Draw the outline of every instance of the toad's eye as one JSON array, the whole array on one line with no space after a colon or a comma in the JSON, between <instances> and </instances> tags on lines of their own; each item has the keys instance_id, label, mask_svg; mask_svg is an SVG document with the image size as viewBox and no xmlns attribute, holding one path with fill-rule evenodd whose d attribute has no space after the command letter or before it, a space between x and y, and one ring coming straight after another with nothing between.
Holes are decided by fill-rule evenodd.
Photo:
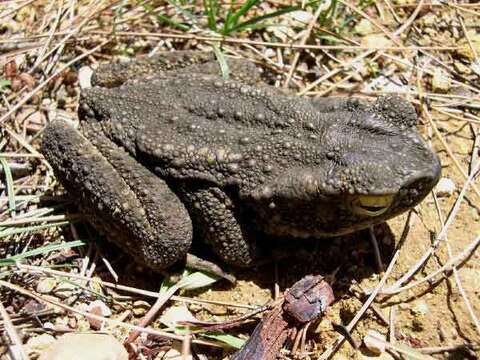
<instances>
[{"instance_id":1,"label":"toad's eye","mask_svg":"<svg viewBox=\"0 0 480 360\"><path fill-rule=\"evenodd\" d=\"M371 217L380 215L387 211L393 201L394 195L361 195L353 199L351 203L352 209L355 214L362 215L371 216Z\"/></svg>"}]
</instances>

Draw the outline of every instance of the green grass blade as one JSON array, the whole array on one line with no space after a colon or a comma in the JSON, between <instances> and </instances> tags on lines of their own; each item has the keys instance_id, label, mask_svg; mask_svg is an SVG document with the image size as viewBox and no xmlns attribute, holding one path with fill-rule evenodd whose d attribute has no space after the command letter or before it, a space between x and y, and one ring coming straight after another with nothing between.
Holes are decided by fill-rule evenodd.
<instances>
[{"instance_id":1,"label":"green grass blade","mask_svg":"<svg viewBox=\"0 0 480 360\"><path fill-rule=\"evenodd\" d=\"M7 161L2 157L0 157L0 163L3 168L5 176L6 181L6 185L8 197L9 211L10 213L14 214L16 209L15 203L14 188L13 179L10 168Z\"/></svg>"},{"instance_id":2,"label":"green grass blade","mask_svg":"<svg viewBox=\"0 0 480 360\"><path fill-rule=\"evenodd\" d=\"M259 2L259 0L247 0L235 13L231 13L227 18L225 22L224 31L223 35L229 35L232 31L232 29L238 25L238 23L239 19L247 13L252 7L256 6ZM234 5L232 2L232 6Z\"/></svg>"},{"instance_id":3,"label":"green grass blade","mask_svg":"<svg viewBox=\"0 0 480 360\"><path fill-rule=\"evenodd\" d=\"M198 22L196 17L189 11L179 6L174 2L171 0L167 0L167 2L175 8L177 13L183 14L183 16L184 16L190 20L192 24L197 25ZM181 25L186 26L185 24L181 24Z\"/></svg>"},{"instance_id":4,"label":"green grass blade","mask_svg":"<svg viewBox=\"0 0 480 360\"><path fill-rule=\"evenodd\" d=\"M207 14L208 24L209 29L216 32L218 31L217 23L217 19L219 8L218 0L203 0L204 7Z\"/></svg>"},{"instance_id":5,"label":"green grass blade","mask_svg":"<svg viewBox=\"0 0 480 360\"><path fill-rule=\"evenodd\" d=\"M156 17L157 21L161 24L165 24L183 31L188 31L190 28L190 26L179 22L174 20L171 18L167 16L162 14L158 14L154 12L154 8L149 4L144 4L142 5L146 13L150 14Z\"/></svg>"},{"instance_id":6,"label":"green grass blade","mask_svg":"<svg viewBox=\"0 0 480 360\"><path fill-rule=\"evenodd\" d=\"M320 26L324 26L327 22L328 21L335 17L336 11L337 10L338 0L332 0L329 7L324 11L320 14L318 22L319 22Z\"/></svg>"},{"instance_id":7,"label":"green grass blade","mask_svg":"<svg viewBox=\"0 0 480 360\"><path fill-rule=\"evenodd\" d=\"M233 15L232 11L231 10L235 4L235 0L233 0L230 8L227 12L227 13L225 17L223 27L221 33L221 34L225 35L229 33L228 26L230 24L231 20L230 20Z\"/></svg>"},{"instance_id":8,"label":"green grass blade","mask_svg":"<svg viewBox=\"0 0 480 360\"><path fill-rule=\"evenodd\" d=\"M0 239L13 235L30 232L33 232L50 228L55 227L59 227L67 225L71 223L71 221L62 221L60 222L52 223L33 226L25 227L11 227L5 228L0 231Z\"/></svg>"},{"instance_id":9,"label":"green grass blade","mask_svg":"<svg viewBox=\"0 0 480 360\"><path fill-rule=\"evenodd\" d=\"M216 44L213 44L212 46L217 60L219 64L221 70L222 78L225 79L229 79L229 76L230 72L228 64L223 53L220 49Z\"/></svg>"},{"instance_id":10,"label":"green grass blade","mask_svg":"<svg viewBox=\"0 0 480 360\"><path fill-rule=\"evenodd\" d=\"M14 264L17 261L25 259L29 257L40 255L44 255L51 251L67 249L87 245L87 241L79 240L69 242L60 244L52 244L48 245L35 249L30 250L23 253L12 256L4 259L0 259L0 267Z\"/></svg>"},{"instance_id":11,"label":"green grass blade","mask_svg":"<svg viewBox=\"0 0 480 360\"><path fill-rule=\"evenodd\" d=\"M157 14L156 16L158 21L159 20L162 23L169 25L183 31L188 31L190 28L190 26L173 20L170 18L166 16L161 14Z\"/></svg>"},{"instance_id":12,"label":"green grass blade","mask_svg":"<svg viewBox=\"0 0 480 360\"><path fill-rule=\"evenodd\" d=\"M201 336L217 340L226 344L233 348L238 349L239 349L244 345L245 341L245 340L239 338L232 335L227 334L219 332L209 332L201 334Z\"/></svg>"},{"instance_id":13,"label":"green grass blade","mask_svg":"<svg viewBox=\"0 0 480 360\"><path fill-rule=\"evenodd\" d=\"M256 17L243 22L236 25L231 29L231 32L239 31L244 30L248 28L255 28L251 25L257 24L262 21L274 18L290 12L296 11L301 9L301 6L290 6L266 14L261 16ZM262 28L270 26L270 24L263 24L257 28Z\"/></svg>"},{"instance_id":14,"label":"green grass blade","mask_svg":"<svg viewBox=\"0 0 480 360\"><path fill-rule=\"evenodd\" d=\"M11 81L9 80L4 79L0 79L0 93L5 92L7 87L11 86Z\"/></svg>"}]
</instances>

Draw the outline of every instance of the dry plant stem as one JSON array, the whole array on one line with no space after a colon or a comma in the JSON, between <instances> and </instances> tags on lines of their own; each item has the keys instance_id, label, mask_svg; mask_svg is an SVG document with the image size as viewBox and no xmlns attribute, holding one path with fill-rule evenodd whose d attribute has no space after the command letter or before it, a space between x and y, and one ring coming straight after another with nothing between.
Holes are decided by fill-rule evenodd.
<instances>
[{"instance_id":1,"label":"dry plant stem","mask_svg":"<svg viewBox=\"0 0 480 360\"><path fill-rule=\"evenodd\" d=\"M274 264L274 277L275 281L274 286L274 294L273 299L275 300L279 299L280 295L279 277L278 266L278 261L275 261Z\"/></svg>"},{"instance_id":2,"label":"dry plant stem","mask_svg":"<svg viewBox=\"0 0 480 360\"><path fill-rule=\"evenodd\" d=\"M480 162L480 133L476 127L477 126L471 125L472 130L472 134L473 132L475 138L474 143L472 148L472 152L470 164L470 176L474 173L476 165Z\"/></svg>"},{"instance_id":3,"label":"dry plant stem","mask_svg":"<svg viewBox=\"0 0 480 360\"><path fill-rule=\"evenodd\" d=\"M461 25L462 29L464 35L467 40L470 50L471 50L477 64L480 64L479 57L475 47L472 42L472 41L469 36L467 29L462 16L459 14L458 7L456 10L457 17Z\"/></svg>"},{"instance_id":4,"label":"dry plant stem","mask_svg":"<svg viewBox=\"0 0 480 360\"><path fill-rule=\"evenodd\" d=\"M389 317L389 340L391 344L396 344L395 325L396 306L392 305L390 308Z\"/></svg>"},{"instance_id":5,"label":"dry plant stem","mask_svg":"<svg viewBox=\"0 0 480 360\"><path fill-rule=\"evenodd\" d=\"M416 18L420 12L421 9L424 4L424 0L420 0L417 6L413 12L404 24L394 32L394 36L398 36L403 32L409 28Z\"/></svg>"},{"instance_id":6,"label":"dry plant stem","mask_svg":"<svg viewBox=\"0 0 480 360\"><path fill-rule=\"evenodd\" d=\"M34 154L26 153L20 153L2 152L4 153L0 153L0 157L1 156L5 158L36 158L43 159L43 155L42 155L39 153L38 152Z\"/></svg>"},{"instance_id":7,"label":"dry plant stem","mask_svg":"<svg viewBox=\"0 0 480 360\"><path fill-rule=\"evenodd\" d=\"M297 348L298 349L301 338L303 334L304 328L303 326L296 334L294 342L292 348L291 352L294 356L297 352Z\"/></svg>"},{"instance_id":8,"label":"dry plant stem","mask_svg":"<svg viewBox=\"0 0 480 360\"><path fill-rule=\"evenodd\" d=\"M54 22L51 27L50 34L50 35L47 39L47 41L43 44L42 48L39 52L36 60L30 71L30 74L32 74L34 69L35 69L40 65L43 60L48 48L50 45L54 37L53 35L57 30L60 24L60 20L62 16L63 5L63 1L62 0L58 7Z\"/></svg>"},{"instance_id":9,"label":"dry plant stem","mask_svg":"<svg viewBox=\"0 0 480 360\"><path fill-rule=\"evenodd\" d=\"M174 340L183 341L184 336L174 334L162 331L152 329L144 328L120 321L115 319L111 319L100 316L79 310L73 307L61 303L50 298L45 298L33 292L3 280L0 280L0 285L28 297L32 298L41 303L52 305L83 316L99 321L103 322L112 326L120 326L130 330L134 330L153 335ZM220 345L209 341L193 339L191 343L216 347L221 347Z\"/></svg>"},{"instance_id":10,"label":"dry plant stem","mask_svg":"<svg viewBox=\"0 0 480 360\"><path fill-rule=\"evenodd\" d=\"M353 330L358 322L372 303L379 292L383 287L386 281L394 267L399 255L399 251L397 250L394 255L385 273L377 286L370 295L369 297L355 316L345 328L350 332ZM331 347L326 350L320 357L319 360L325 360L329 359L333 356L336 351L343 343L346 339L343 335L339 335L339 336Z\"/></svg>"},{"instance_id":11,"label":"dry plant stem","mask_svg":"<svg viewBox=\"0 0 480 360\"><path fill-rule=\"evenodd\" d=\"M310 36L311 32L317 21L319 16L324 8L322 6L318 6L316 11L307 28L305 31L305 33L300 42L301 45L305 45L305 44ZM283 88L288 88L291 78L292 78L296 68L301 53L297 51L294 56L294 59L293 59L286 79L283 85Z\"/></svg>"},{"instance_id":12,"label":"dry plant stem","mask_svg":"<svg viewBox=\"0 0 480 360\"><path fill-rule=\"evenodd\" d=\"M436 125L431 117L430 113L425 105L423 105L423 112L433 130L435 135L440 141L455 165L466 181L469 177L467 173L463 168L453 153L450 147L440 133ZM480 191L476 185L472 182L472 188L480 200Z\"/></svg>"},{"instance_id":13,"label":"dry plant stem","mask_svg":"<svg viewBox=\"0 0 480 360\"><path fill-rule=\"evenodd\" d=\"M381 294L387 294L387 290L390 293L399 289L402 284L410 280L417 271L425 264L428 259L433 253L436 247L440 241L443 241L449 227L455 218L459 210L462 201L470 185L475 177L477 173L480 169L480 162L477 162L475 168L471 171L471 175L469 176L462 189L445 223L432 246L424 254L418 262L414 265L399 279L392 285L387 289L382 290Z\"/></svg>"},{"instance_id":14,"label":"dry plant stem","mask_svg":"<svg viewBox=\"0 0 480 360\"><path fill-rule=\"evenodd\" d=\"M387 7L390 11L393 17L397 23L401 23L402 21L402 19L398 17L398 16L395 11L395 10L392 5L390 0L384 0L385 3Z\"/></svg>"},{"instance_id":15,"label":"dry plant stem","mask_svg":"<svg viewBox=\"0 0 480 360\"><path fill-rule=\"evenodd\" d=\"M386 319L386 318L382 312L382 311L376 304L372 303L370 307L370 308L373 312L383 324L388 325L390 320ZM355 281L354 282L355 284L358 288L358 290L362 296L366 298L369 296L360 284ZM362 300L364 299L360 299L360 301Z\"/></svg>"},{"instance_id":16,"label":"dry plant stem","mask_svg":"<svg viewBox=\"0 0 480 360\"><path fill-rule=\"evenodd\" d=\"M360 90L359 93L362 94L373 96L388 94L398 94L416 96L422 95L429 98L429 100L435 100L443 103L439 105L433 105L432 107L436 108L461 106L462 107L469 107L475 109L479 107L472 104L472 100L480 100L480 97L476 93L476 97L460 95L441 94L437 93L427 92L421 92L413 90L402 90L398 89L394 90L390 90L386 89L388 90L374 91ZM458 101L454 103L452 102L449 103L445 101L449 99L453 99L464 100L463 102ZM479 91L478 89L469 87L467 85L463 84L465 88L467 88L478 93ZM395 58L391 58L386 54L382 54L387 58L392 59L397 59ZM308 94L315 94L315 92L308 92ZM469 114L467 116L473 116L475 115ZM417 104L421 104L418 101L417 99ZM429 74L429 72L425 71Z\"/></svg>"},{"instance_id":17,"label":"dry plant stem","mask_svg":"<svg viewBox=\"0 0 480 360\"><path fill-rule=\"evenodd\" d=\"M113 268L111 264L109 261L107 261L109 260L102 255L101 256L102 261L109 272L111 276L112 276L116 283L117 282L118 282L119 277L115 270Z\"/></svg>"},{"instance_id":18,"label":"dry plant stem","mask_svg":"<svg viewBox=\"0 0 480 360\"><path fill-rule=\"evenodd\" d=\"M85 276L81 276L77 274L69 273L56 270L29 265L25 265L18 262L16 264L18 271L33 274L40 273L44 274L89 281L94 281L103 286L117 290L125 291L137 294L154 298L159 298L161 295L157 292L148 291L118 284L97 279L93 280ZM254 306L241 304L209 300L194 299L173 295L170 300L182 302L200 304L211 304L239 308L254 310L258 308L258 306Z\"/></svg>"},{"instance_id":19,"label":"dry plant stem","mask_svg":"<svg viewBox=\"0 0 480 360\"><path fill-rule=\"evenodd\" d=\"M362 10L346 1L342 0L337 1L341 3L355 12L356 12L374 25L380 30L391 40L398 46L403 46L403 44L399 41L398 37L390 32L382 25L372 18Z\"/></svg>"},{"instance_id":20,"label":"dry plant stem","mask_svg":"<svg viewBox=\"0 0 480 360\"><path fill-rule=\"evenodd\" d=\"M445 265L438 269L421 279L411 283L403 287L397 288L392 289L392 288L385 289L381 291L381 294L391 295L399 293L408 290L417 286L423 283L431 280L439 274L449 271L451 271L453 266L458 266L473 253L480 244L480 236L479 236L474 240L461 252L456 256L450 259Z\"/></svg>"},{"instance_id":21,"label":"dry plant stem","mask_svg":"<svg viewBox=\"0 0 480 360\"><path fill-rule=\"evenodd\" d=\"M305 353L306 345L306 338L308 330L311 324L311 322L308 322L305 326L303 330L301 341L300 356L304 353Z\"/></svg>"},{"instance_id":22,"label":"dry plant stem","mask_svg":"<svg viewBox=\"0 0 480 360\"><path fill-rule=\"evenodd\" d=\"M465 291L463 286L456 266L452 264L452 268L456 284L461 294L466 306L470 316L477 329L477 331L480 335L480 323L474 311L471 303ZM450 259L453 257L452 249L447 237L445 237L445 241L447 248L448 255Z\"/></svg>"},{"instance_id":23,"label":"dry plant stem","mask_svg":"<svg viewBox=\"0 0 480 360\"><path fill-rule=\"evenodd\" d=\"M480 349L480 344L459 344L455 345L449 345L445 346L431 347L417 348L416 350L424 354L431 354L456 351L461 349L470 348L475 351Z\"/></svg>"},{"instance_id":24,"label":"dry plant stem","mask_svg":"<svg viewBox=\"0 0 480 360\"><path fill-rule=\"evenodd\" d=\"M7 12L3 14L0 14L0 20L12 14L16 13L21 9L31 4L37 0L29 0L25 2Z\"/></svg>"},{"instance_id":25,"label":"dry plant stem","mask_svg":"<svg viewBox=\"0 0 480 360\"><path fill-rule=\"evenodd\" d=\"M349 81L349 80L355 76L353 75L355 74L351 73L340 80L335 82L328 88L318 93L316 93L316 97L322 97L326 95L332 91L340 87L345 83Z\"/></svg>"},{"instance_id":26,"label":"dry plant stem","mask_svg":"<svg viewBox=\"0 0 480 360\"><path fill-rule=\"evenodd\" d=\"M240 44L246 44L269 47L295 49L322 50L334 50L357 51L367 50L372 52L380 50L402 52L409 50L426 50L449 51L454 51L461 48L458 46L385 46L374 47L357 45L359 46L343 45L311 45L307 44L303 45L298 44L282 43L269 42L217 36L201 36L185 34L158 33L148 32L125 32L120 31L115 32L115 36L126 37L138 36L139 37L165 38L193 40L203 42L214 42ZM104 31L97 30L89 32L91 34L108 36L113 33L109 31ZM65 34L61 32L57 34L59 35Z\"/></svg>"},{"instance_id":27,"label":"dry plant stem","mask_svg":"<svg viewBox=\"0 0 480 360\"><path fill-rule=\"evenodd\" d=\"M460 46L377 46L377 47L357 45L311 45L307 44L303 45L286 43L280 43L260 41L237 38L210 36L199 36L191 34L184 34L144 32L137 32L117 31L114 35L118 37L141 37L157 39L174 39L189 40L201 42L212 42L234 44L249 45L278 48L279 49L286 49L327 50L362 51L385 51L402 52L410 50L414 51L423 50L427 50L444 51L449 52L459 50ZM92 30L89 28L83 31L76 40L90 40L92 35L111 36L112 31L96 30ZM46 38L50 34L41 34L26 38L17 38L9 39L7 43L16 42L29 42L35 38ZM54 34L54 36L64 36L68 32L62 31ZM31 48L37 48L43 45L38 43ZM5 41L0 40L0 45ZM28 48L23 51L32 50Z\"/></svg>"},{"instance_id":28,"label":"dry plant stem","mask_svg":"<svg viewBox=\"0 0 480 360\"><path fill-rule=\"evenodd\" d=\"M434 106L432 107L436 110L435 111L441 114L446 115L454 119L467 122L476 124L480 124L480 121L479 121L472 119L467 119L467 118L456 115L453 113L448 111L444 111L442 107L438 107Z\"/></svg>"},{"instance_id":29,"label":"dry plant stem","mask_svg":"<svg viewBox=\"0 0 480 360\"><path fill-rule=\"evenodd\" d=\"M11 355L14 360L28 360L28 357L22 345L22 341L19 336L5 308L4 307L2 302L0 302L0 315L3 320L3 324L4 328L13 344L15 348L13 349L9 346L11 350Z\"/></svg>"},{"instance_id":30,"label":"dry plant stem","mask_svg":"<svg viewBox=\"0 0 480 360\"><path fill-rule=\"evenodd\" d=\"M191 335L187 333L184 337L182 344L182 360L188 360L188 358L191 353Z\"/></svg>"},{"instance_id":31,"label":"dry plant stem","mask_svg":"<svg viewBox=\"0 0 480 360\"><path fill-rule=\"evenodd\" d=\"M31 91L20 100L5 114L0 118L0 127L4 127L4 122L22 106L33 97L36 93L42 89L52 80L62 72L69 67L84 58L92 54L98 50L111 40L106 40L101 43L85 53L82 54L73 59L61 67Z\"/></svg>"},{"instance_id":32,"label":"dry plant stem","mask_svg":"<svg viewBox=\"0 0 480 360\"><path fill-rule=\"evenodd\" d=\"M305 95L308 92L322 82L339 73L344 70L348 69L355 63L367 57L375 52L375 50L370 50L365 52L344 64L341 65L341 67L332 70L306 86L300 91L296 94L299 96Z\"/></svg>"},{"instance_id":33,"label":"dry plant stem","mask_svg":"<svg viewBox=\"0 0 480 360\"><path fill-rule=\"evenodd\" d=\"M19 144L29 151L34 155L43 161L43 163L47 164L44 160L43 155L42 155L24 138L20 135L14 132L10 129L6 127L3 127L3 131L5 131L6 132L8 136L12 137L14 140L19 142ZM3 125L0 121L0 127L4 126ZM49 164L48 167L50 169Z\"/></svg>"},{"instance_id":34,"label":"dry plant stem","mask_svg":"<svg viewBox=\"0 0 480 360\"><path fill-rule=\"evenodd\" d=\"M471 304L470 300L467 295L462 284L458 271L456 266L452 266L455 281L464 301L470 316L477 329L477 331L480 335L480 324ZM444 219L435 193L433 193L434 202L438 213L440 222L442 227L444 226ZM453 257L451 246L446 234L444 238L447 249L449 260ZM476 165L478 164L474 161L474 157L472 153L471 162ZM475 170L476 169L472 167L470 176L474 175Z\"/></svg>"},{"instance_id":35,"label":"dry plant stem","mask_svg":"<svg viewBox=\"0 0 480 360\"><path fill-rule=\"evenodd\" d=\"M67 41L73 36L81 31L82 27L83 27L91 20L92 16L97 14L99 6L98 6L92 10L89 15L85 17L81 23L76 27L68 32L66 36L62 39L51 49L42 56L37 63L38 64L42 63L42 62L56 51L58 50L58 54L60 54ZM35 71L35 68L32 68L31 71ZM53 68L53 63L51 67ZM57 58L58 61L58 55Z\"/></svg>"},{"instance_id":36,"label":"dry plant stem","mask_svg":"<svg viewBox=\"0 0 480 360\"><path fill-rule=\"evenodd\" d=\"M375 259L377 267L377 271L381 273L382 272L384 271L384 266L382 261L380 252L377 239L373 230L373 227L369 227L369 231L370 237L374 251Z\"/></svg>"},{"instance_id":37,"label":"dry plant stem","mask_svg":"<svg viewBox=\"0 0 480 360\"><path fill-rule=\"evenodd\" d=\"M390 342L386 341L383 339L379 337L373 336L374 339L379 342L383 344L387 350L393 351L397 353L405 355L405 357L409 359L410 360L436 360L436 359L428 355L424 354L420 354L416 351L414 350L410 350L410 348L406 347L399 346Z\"/></svg>"},{"instance_id":38,"label":"dry plant stem","mask_svg":"<svg viewBox=\"0 0 480 360\"><path fill-rule=\"evenodd\" d=\"M82 216L78 214L74 214L70 215L68 213L64 215L53 215L41 217L18 218L7 220L3 222L0 222L0 227L15 226L28 224L42 222L53 222L69 220L70 221L76 221L82 218Z\"/></svg>"},{"instance_id":39,"label":"dry plant stem","mask_svg":"<svg viewBox=\"0 0 480 360\"><path fill-rule=\"evenodd\" d=\"M170 299L179 288L175 285L171 286L165 293L160 293L157 299L152 307L148 311L142 319L139 325L140 327L144 328L150 324L154 320L161 309ZM125 342L126 344L133 343L136 339L142 332L138 330L134 330L129 336Z\"/></svg>"},{"instance_id":40,"label":"dry plant stem","mask_svg":"<svg viewBox=\"0 0 480 360\"><path fill-rule=\"evenodd\" d=\"M250 312L232 319L224 321L219 322L203 321L198 320L194 321L190 321L180 322L180 324L197 326L201 326L203 329L211 331L223 330L239 326L239 325L256 315L271 309L279 303L280 299L262 306L260 306L256 309Z\"/></svg>"}]
</instances>

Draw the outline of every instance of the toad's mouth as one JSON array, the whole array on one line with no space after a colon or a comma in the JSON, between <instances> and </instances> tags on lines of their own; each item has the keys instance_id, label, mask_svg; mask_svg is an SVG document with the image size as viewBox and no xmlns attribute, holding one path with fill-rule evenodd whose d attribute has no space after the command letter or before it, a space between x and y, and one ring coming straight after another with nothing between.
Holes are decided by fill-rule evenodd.
<instances>
[{"instance_id":1,"label":"toad's mouth","mask_svg":"<svg viewBox=\"0 0 480 360\"><path fill-rule=\"evenodd\" d=\"M373 217L378 216L386 212L392 204L394 199L394 195L360 195L354 199L351 203L352 210L355 214Z\"/></svg>"}]
</instances>

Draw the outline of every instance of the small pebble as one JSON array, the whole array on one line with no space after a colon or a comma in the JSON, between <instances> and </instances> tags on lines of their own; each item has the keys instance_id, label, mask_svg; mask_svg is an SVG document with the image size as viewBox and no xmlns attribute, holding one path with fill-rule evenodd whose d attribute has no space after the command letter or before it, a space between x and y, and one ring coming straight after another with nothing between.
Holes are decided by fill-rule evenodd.
<instances>
[{"instance_id":1,"label":"small pebble","mask_svg":"<svg viewBox=\"0 0 480 360\"><path fill-rule=\"evenodd\" d=\"M62 299L65 299L72 295L73 291L77 288L74 284L67 282L61 282L55 289L54 291L55 295Z\"/></svg>"},{"instance_id":2,"label":"small pebble","mask_svg":"<svg viewBox=\"0 0 480 360\"><path fill-rule=\"evenodd\" d=\"M361 356L361 360L394 360L395 358L387 352L385 352L375 356L370 356L363 354Z\"/></svg>"},{"instance_id":3,"label":"small pebble","mask_svg":"<svg viewBox=\"0 0 480 360\"><path fill-rule=\"evenodd\" d=\"M97 308L101 311L97 312L100 315L106 317L108 317L112 315L112 311L111 310L103 301L99 300L96 300L87 305L87 311L91 313L92 309Z\"/></svg>"},{"instance_id":4,"label":"small pebble","mask_svg":"<svg viewBox=\"0 0 480 360\"><path fill-rule=\"evenodd\" d=\"M447 73L442 69L438 67L436 67L433 74L432 81L432 87L433 91L445 93L446 92L450 89L451 85L451 80Z\"/></svg>"},{"instance_id":5,"label":"small pebble","mask_svg":"<svg viewBox=\"0 0 480 360\"><path fill-rule=\"evenodd\" d=\"M363 341L368 350L375 354L380 354L384 352L385 352L385 344L386 340L385 336L374 330L368 330L368 332L367 333L363 339Z\"/></svg>"},{"instance_id":6,"label":"small pebble","mask_svg":"<svg viewBox=\"0 0 480 360\"><path fill-rule=\"evenodd\" d=\"M139 317L145 315L148 310L152 306L147 302L142 300L138 300L133 303L133 307L132 311L134 315L134 316Z\"/></svg>"},{"instance_id":7,"label":"small pebble","mask_svg":"<svg viewBox=\"0 0 480 360\"><path fill-rule=\"evenodd\" d=\"M39 352L39 353L44 351L55 341L55 337L49 334L45 333L40 335L32 337L28 339L25 346L27 351L30 353L31 352Z\"/></svg>"},{"instance_id":8,"label":"small pebble","mask_svg":"<svg viewBox=\"0 0 480 360\"><path fill-rule=\"evenodd\" d=\"M63 335L59 338L46 350L41 354L39 360L86 360L128 360L128 354L120 342L110 335L100 334L84 334L71 333Z\"/></svg>"},{"instance_id":9,"label":"small pebble","mask_svg":"<svg viewBox=\"0 0 480 360\"><path fill-rule=\"evenodd\" d=\"M454 193L456 189L456 185L455 184L451 179L444 177L439 180L439 181L435 188L435 192L438 197L449 197Z\"/></svg>"},{"instance_id":10,"label":"small pebble","mask_svg":"<svg viewBox=\"0 0 480 360\"><path fill-rule=\"evenodd\" d=\"M92 86L91 83L91 79L93 72L93 70L88 66L84 66L79 69L79 71L78 76L80 88L83 89L89 88Z\"/></svg>"},{"instance_id":11,"label":"small pebble","mask_svg":"<svg viewBox=\"0 0 480 360\"><path fill-rule=\"evenodd\" d=\"M43 294L47 294L49 293L56 287L57 283L56 279L52 278L45 278L40 280L37 284L36 289L37 292Z\"/></svg>"},{"instance_id":12,"label":"small pebble","mask_svg":"<svg viewBox=\"0 0 480 360\"><path fill-rule=\"evenodd\" d=\"M264 56L268 58L274 58L272 57L276 56L276 52L272 49L271 48L267 48L264 52Z\"/></svg>"},{"instance_id":13,"label":"small pebble","mask_svg":"<svg viewBox=\"0 0 480 360\"><path fill-rule=\"evenodd\" d=\"M428 305L424 301L420 300L418 301L417 301L413 308L411 310L414 315L426 315L429 311Z\"/></svg>"},{"instance_id":14,"label":"small pebble","mask_svg":"<svg viewBox=\"0 0 480 360\"><path fill-rule=\"evenodd\" d=\"M290 14L288 15L293 19L304 24L308 24L312 19L313 18L313 14L309 12L300 10L299 10L288 13Z\"/></svg>"}]
</instances>

